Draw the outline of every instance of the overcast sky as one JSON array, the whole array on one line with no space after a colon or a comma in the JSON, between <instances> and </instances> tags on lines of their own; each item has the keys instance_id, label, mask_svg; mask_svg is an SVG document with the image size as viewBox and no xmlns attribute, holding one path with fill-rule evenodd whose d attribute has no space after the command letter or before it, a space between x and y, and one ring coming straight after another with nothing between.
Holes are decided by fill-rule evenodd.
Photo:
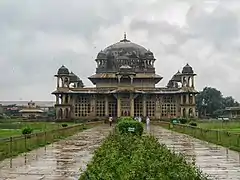
<instances>
[{"instance_id":1,"label":"overcast sky","mask_svg":"<svg viewBox=\"0 0 240 180\"><path fill-rule=\"evenodd\" d=\"M240 95L239 91L240 85L240 38L239 34L240 0L120 0L21 0L0 0L0 65L1 69L0 88L0 100L53 100L51 93L56 87L56 81L54 75L59 67L63 64L79 76L87 86L91 86L90 81L86 78L95 72L96 64L94 60L99 51L123 38L123 33L127 31L127 38L136 43L142 45L153 52L157 60L155 64L157 73L165 78L157 86L165 86L169 79L188 62L197 74L196 81L196 86L199 91L206 86L214 87L222 91L225 96L231 95L240 102Z\"/></svg>"}]
</instances>

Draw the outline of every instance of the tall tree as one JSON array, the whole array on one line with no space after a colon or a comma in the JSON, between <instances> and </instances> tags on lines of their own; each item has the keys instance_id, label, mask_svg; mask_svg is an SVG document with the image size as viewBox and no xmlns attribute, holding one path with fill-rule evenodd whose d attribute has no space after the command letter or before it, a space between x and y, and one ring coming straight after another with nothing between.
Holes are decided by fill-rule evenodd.
<instances>
[{"instance_id":1,"label":"tall tree","mask_svg":"<svg viewBox=\"0 0 240 180\"><path fill-rule=\"evenodd\" d=\"M223 97L221 92L218 90L214 88L209 87L205 87L197 96L196 102L197 104L197 108L200 113L202 112L205 107L206 109L206 113L212 115L214 111L219 110L217 109L222 109L222 101Z\"/></svg>"}]
</instances>

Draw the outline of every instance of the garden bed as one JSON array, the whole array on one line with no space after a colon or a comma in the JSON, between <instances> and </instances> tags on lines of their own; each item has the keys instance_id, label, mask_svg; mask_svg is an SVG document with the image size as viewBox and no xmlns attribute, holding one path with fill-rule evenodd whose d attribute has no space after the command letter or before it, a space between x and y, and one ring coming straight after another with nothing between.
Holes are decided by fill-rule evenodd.
<instances>
[{"instance_id":1,"label":"garden bed","mask_svg":"<svg viewBox=\"0 0 240 180\"><path fill-rule=\"evenodd\" d=\"M198 168L191 164L187 163L183 155L173 153L164 145L159 143L157 139L152 136L140 136L139 134L127 133L120 134L117 129L116 133L111 134L104 142L100 148L96 150L94 155L92 161L88 164L87 169L80 178L80 180L95 180L99 179L108 180L139 180L143 179L160 180L162 179L167 180L187 180L185 179L194 180L200 180L207 179L206 176L201 173Z\"/></svg>"}]
</instances>

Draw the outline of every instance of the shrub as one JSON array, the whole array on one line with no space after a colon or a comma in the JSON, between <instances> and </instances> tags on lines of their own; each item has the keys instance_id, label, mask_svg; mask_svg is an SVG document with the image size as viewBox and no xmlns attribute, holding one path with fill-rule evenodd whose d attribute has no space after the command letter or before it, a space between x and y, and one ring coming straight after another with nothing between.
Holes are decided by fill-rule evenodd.
<instances>
[{"instance_id":1,"label":"shrub","mask_svg":"<svg viewBox=\"0 0 240 180\"><path fill-rule=\"evenodd\" d=\"M190 122L189 125L192 126L197 126L197 123L195 122Z\"/></svg>"},{"instance_id":2,"label":"shrub","mask_svg":"<svg viewBox=\"0 0 240 180\"><path fill-rule=\"evenodd\" d=\"M80 180L93 180L104 179L108 180L112 179L117 180L137 179L135 180L148 179L163 179L184 180L189 179L200 180L207 179L196 167L191 164L188 164L185 159L182 155L172 153L165 145L159 144L157 139L151 136L132 136L113 134L108 137L100 147L100 148L96 150L92 160L87 166L87 169L80 178Z\"/></svg>"},{"instance_id":3,"label":"shrub","mask_svg":"<svg viewBox=\"0 0 240 180\"><path fill-rule=\"evenodd\" d=\"M22 134L25 135L31 134L33 131L33 129L29 127L26 127L22 130Z\"/></svg>"},{"instance_id":4,"label":"shrub","mask_svg":"<svg viewBox=\"0 0 240 180\"><path fill-rule=\"evenodd\" d=\"M180 120L179 118L179 120L181 124L185 124L189 121L185 118L181 118Z\"/></svg>"},{"instance_id":5,"label":"shrub","mask_svg":"<svg viewBox=\"0 0 240 180\"><path fill-rule=\"evenodd\" d=\"M61 127L67 127L69 125L65 123L61 125L63 126Z\"/></svg>"},{"instance_id":6,"label":"shrub","mask_svg":"<svg viewBox=\"0 0 240 180\"><path fill-rule=\"evenodd\" d=\"M139 122L135 121L132 119L122 119L124 120L120 120L117 125L117 129L120 134L127 134L125 133L130 134L128 133L135 135L139 135L141 136L143 132L143 124Z\"/></svg>"}]
</instances>

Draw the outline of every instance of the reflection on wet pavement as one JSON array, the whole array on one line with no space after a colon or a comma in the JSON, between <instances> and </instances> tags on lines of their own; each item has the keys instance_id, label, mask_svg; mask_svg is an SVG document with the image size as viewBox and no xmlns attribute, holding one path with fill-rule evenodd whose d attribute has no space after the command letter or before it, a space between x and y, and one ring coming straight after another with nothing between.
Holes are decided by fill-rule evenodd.
<instances>
[{"instance_id":1,"label":"reflection on wet pavement","mask_svg":"<svg viewBox=\"0 0 240 180\"><path fill-rule=\"evenodd\" d=\"M230 180L240 180L240 154L234 151L231 151L226 148L202 141L183 134L178 133L167 130L162 128L158 126L152 126L151 129L151 133L158 138L160 143L164 143L168 147L176 152L182 153L186 155L189 162L193 162L205 173L209 175L212 179L223 180L221 179Z\"/></svg>"},{"instance_id":2,"label":"reflection on wet pavement","mask_svg":"<svg viewBox=\"0 0 240 180\"><path fill-rule=\"evenodd\" d=\"M82 172L86 169L86 164L91 160L93 151L99 146L104 138L109 134L110 128L106 125L102 125L84 131L65 140L60 141L50 145L44 148L40 148L32 151L24 155L16 157L12 161L12 168L10 168L10 160L8 159L0 162L0 180L77 180Z\"/></svg>"}]
</instances>

